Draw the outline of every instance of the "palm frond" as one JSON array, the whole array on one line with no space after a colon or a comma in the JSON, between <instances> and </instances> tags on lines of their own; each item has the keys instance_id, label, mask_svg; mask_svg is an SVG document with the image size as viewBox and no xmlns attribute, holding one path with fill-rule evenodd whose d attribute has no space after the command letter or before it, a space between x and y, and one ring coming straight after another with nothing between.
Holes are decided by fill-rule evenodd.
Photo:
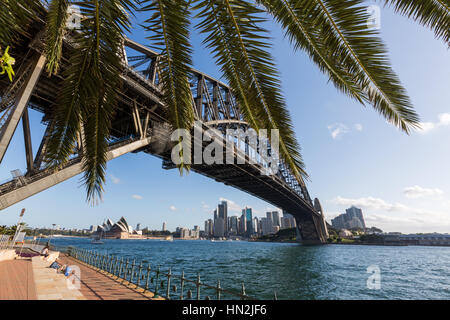
<instances>
[{"instance_id":1,"label":"palm frond","mask_svg":"<svg viewBox=\"0 0 450 320\"><path fill-rule=\"evenodd\" d=\"M278 75L271 56L267 50L270 46L268 40L267 31L260 26L265 20L262 16L264 12L249 2L238 0L200 0L196 7L201 10L200 17L206 20L197 26L203 34L207 34L205 41L214 54L217 62L221 67L239 101L248 103L250 111L244 114L250 124L256 122L257 128L272 129L279 129L280 154L300 183L303 184L303 177L307 176L304 170L304 164L299 152L300 148L293 132L291 120L281 93ZM251 114L255 114L254 119L247 117ZM226 50L221 46L226 43ZM221 40L222 35L226 38ZM247 109L244 103L244 110ZM234 79L239 76L239 80Z\"/></svg>"},{"instance_id":2,"label":"palm frond","mask_svg":"<svg viewBox=\"0 0 450 320\"><path fill-rule=\"evenodd\" d=\"M393 7L395 11L401 14L413 19L423 25L433 30L436 37L442 39L450 46L450 4L448 0L380 0L385 2L386 5Z\"/></svg>"},{"instance_id":3,"label":"palm frond","mask_svg":"<svg viewBox=\"0 0 450 320\"><path fill-rule=\"evenodd\" d=\"M413 108L409 98L396 75L390 66L385 47L378 36L376 30L370 30L367 25L369 18L366 8L361 0L348 0L344 2L337 0L300 0L311 6L313 14L311 17L320 29L325 44L333 53L336 63L340 63L345 68L354 76L354 80L366 93L365 99L381 114L390 122L407 133L413 128L418 128L419 119Z\"/></svg>"},{"instance_id":4,"label":"palm frond","mask_svg":"<svg viewBox=\"0 0 450 320\"><path fill-rule=\"evenodd\" d=\"M81 28L74 39L75 48L70 58L69 65L64 72L65 79L58 100L54 117L55 125L49 142L47 160L54 165L60 165L67 161L74 148L77 134L80 130L80 125L83 124L84 132L84 142L83 158L84 180L87 190L87 199L94 203L101 197L105 178L109 133L111 122L117 102L117 95L116 91L121 85L119 75L122 69L121 60L121 48L124 30L128 30L130 25L128 12L134 7L134 2L130 0L92 0L79 3L83 17Z\"/></svg>"},{"instance_id":5,"label":"palm frond","mask_svg":"<svg viewBox=\"0 0 450 320\"><path fill-rule=\"evenodd\" d=\"M161 79L164 94L163 99L167 107L167 114L169 122L174 129L191 129L194 119L194 113L192 108L191 91L189 81L190 66L192 65L191 56L192 51L189 39L189 31L190 21L188 3L183 0L145 0L140 10L151 13L149 18L144 22L144 28L151 34L148 38L152 43L152 47L160 51L159 70L161 74ZM179 166L181 173L184 168L189 169L188 165L182 162Z\"/></svg>"},{"instance_id":6,"label":"palm frond","mask_svg":"<svg viewBox=\"0 0 450 320\"><path fill-rule=\"evenodd\" d=\"M311 18L309 8L305 7L306 3L302 1L280 0L257 0L257 2L264 6L269 13L280 23L285 31L285 35L289 39L295 50L301 49L306 51L310 58L316 63L320 70L326 74L338 89L360 102L363 103L363 98L365 94L364 90L354 81L353 76L349 71L341 67L341 64L336 62L333 56L333 52L324 44L323 38L318 27Z\"/></svg>"},{"instance_id":7,"label":"palm frond","mask_svg":"<svg viewBox=\"0 0 450 320\"><path fill-rule=\"evenodd\" d=\"M66 30L66 25L68 16L69 0L54 0L50 3L48 12L47 33L46 47L47 67L47 72L50 74L56 74L59 69L59 64L62 54L63 41Z\"/></svg>"},{"instance_id":8,"label":"palm frond","mask_svg":"<svg viewBox=\"0 0 450 320\"><path fill-rule=\"evenodd\" d=\"M42 5L40 1L36 0L3 0L1 4L0 17L0 46L4 49L8 46L12 46L21 37L19 36L25 34L30 23L33 21L35 13L42 9Z\"/></svg>"}]
</instances>

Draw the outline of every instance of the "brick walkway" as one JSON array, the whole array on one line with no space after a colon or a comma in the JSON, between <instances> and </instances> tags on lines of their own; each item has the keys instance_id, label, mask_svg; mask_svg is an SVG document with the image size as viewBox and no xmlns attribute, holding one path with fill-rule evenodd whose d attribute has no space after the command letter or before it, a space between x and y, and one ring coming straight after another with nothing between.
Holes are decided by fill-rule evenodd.
<instances>
[{"instance_id":1,"label":"brick walkway","mask_svg":"<svg viewBox=\"0 0 450 320\"><path fill-rule=\"evenodd\" d=\"M0 262L0 300L35 300L37 299L33 275L32 264L30 259L21 259L19 260L13 260Z\"/></svg>"},{"instance_id":2,"label":"brick walkway","mask_svg":"<svg viewBox=\"0 0 450 320\"><path fill-rule=\"evenodd\" d=\"M92 267L88 266L81 262L65 255L61 254L58 260L65 264L72 265L76 265L80 268L81 276L81 286L80 290L86 299L91 300L152 300L153 294L149 292L143 293L143 289L136 289L134 285L129 285L126 281L122 283L123 279L117 279L113 276L96 270Z\"/></svg>"}]
</instances>

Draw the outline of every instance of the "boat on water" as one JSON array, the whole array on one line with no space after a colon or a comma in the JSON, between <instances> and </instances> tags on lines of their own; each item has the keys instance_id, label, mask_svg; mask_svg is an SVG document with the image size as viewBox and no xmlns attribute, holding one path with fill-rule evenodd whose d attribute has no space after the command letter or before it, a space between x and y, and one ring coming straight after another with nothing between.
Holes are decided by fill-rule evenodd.
<instances>
[{"instance_id":1,"label":"boat on water","mask_svg":"<svg viewBox=\"0 0 450 320\"><path fill-rule=\"evenodd\" d=\"M102 240L102 233L100 233L99 236L98 236L91 241L91 244L104 244L104 242Z\"/></svg>"}]
</instances>

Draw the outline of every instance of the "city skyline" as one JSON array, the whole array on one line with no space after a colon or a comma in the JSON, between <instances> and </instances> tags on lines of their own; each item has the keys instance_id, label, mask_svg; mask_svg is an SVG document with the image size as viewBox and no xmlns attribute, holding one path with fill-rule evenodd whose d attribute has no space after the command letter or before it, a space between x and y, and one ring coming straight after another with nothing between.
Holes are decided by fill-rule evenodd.
<instances>
[{"instance_id":1,"label":"city skyline","mask_svg":"<svg viewBox=\"0 0 450 320\"><path fill-rule=\"evenodd\" d=\"M367 226L375 226L387 231L416 232L450 232L450 172L444 168L450 161L450 147L447 142L450 131L450 115L447 102L450 98L448 75L450 68L446 46L440 41L436 41L432 33L416 23L382 8L381 13L381 34L389 49L392 64L410 94L423 123L423 129L408 136L398 131L370 109L366 110L337 91L303 53L292 54L288 43L277 26L269 24L275 43L273 53L277 60L297 136L302 146L307 170L311 177L308 188L312 196L317 196L321 201L328 222L352 204L364 209ZM16 224L20 208L27 208L24 221L36 226L66 223L79 228L108 216L116 220L125 214L133 224L138 222L159 228L161 221L167 221L167 227L172 230L179 224L190 226L201 223L210 213L206 207L213 208L222 195L244 208L246 204L261 216L272 206L247 194L194 173L180 178L178 171L163 171L160 160L143 154L129 154L108 164L106 191L102 204L92 209L85 201L85 191L77 177L0 212L0 225ZM24 173L24 151L18 148L7 153L0 169L0 181L10 178L10 171L20 168ZM204 51L198 49L200 37L194 37L194 66L220 79L218 69ZM30 114L33 139L33 150L37 150L39 137L44 133L38 115L33 110ZM11 145L20 145L22 130L20 122ZM138 30L133 32L133 39L145 43L144 34ZM409 39L404 34L414 34L415 41Z\"/></svg>"}]
</instances>

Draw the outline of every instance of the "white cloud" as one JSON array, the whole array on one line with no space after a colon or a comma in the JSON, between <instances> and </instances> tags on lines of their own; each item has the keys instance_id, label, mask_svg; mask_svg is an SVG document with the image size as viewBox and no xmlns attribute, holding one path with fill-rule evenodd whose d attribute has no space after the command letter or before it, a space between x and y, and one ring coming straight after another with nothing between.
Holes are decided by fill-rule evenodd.
<instances>
[{"instance_id":1,"label":"white cloud","mask_svg":"<svg viewBox=\"0 0 450 320\"><path fill-rule=\"evenodd\" d=\"M440 127L450 126L450 113L443 113L438 115L438 121L436 122L421 122L420 125L420 129L417 131L421 134L426 134Z\"/></svg>"},{"instance_id":2,"label":"white cloud","mask_svg":"<svg viewBox=\"0 0 450 320\"><path fill-rule=\"evenodd\" d=\"M144 198L140 195L135 194L131 196L133 197L131 198L133 198L137 200L141 200Z\"/></svg>"},{"instance_id":3,"label":"white cloud","mask_svg":"<svg viewBox=\"0 0 450 320\"><path fill-rule=\"evenodd\" d=\"M227 203L228 212L240 214L242 213L242 207L235 203L234 201L224 198L219 198L220 203L222 201L226 201Z\"/></svg>"},{"instance_id":4,"label":"white cloud","mask_svg":"<svg viewBox=\"0 0 450 320\"><path fill-rule=\"evenodd\" d=\"M118 184L120 183L120 179L118 178L112 174L110 174L110 177L112 181L114 184Z\"/></svg>"},{"instance_id":5,"label":"white cloud","mask_svg":"<svg viewBox=\"0 0 450 320\"><path fill-rule=\"evenodd\" d=\"M409 198L415 198L426 197L442 195L443 191L437 188L424 188L417 185L414 186L405 188L403 192L406 197Z\"/></svg>"},{"instance_id":6,"label":"white cloud","mask_svg":"<svg viewBox=\"0 0 450 320\"><path fill-rule=\"evenodd\" d=\"M201 202L201 206L203 210L203 211L208 212L209 212L210 206L203 201Z\"/></svg>"},{"instance_id":7,"label":"white cloud","mask_svg":"<svg viewBox=\"0 0 450 320\"><path fill-rule=\"evenodd\" d=\"M336 140L341 138L343 134L347 133L349 130L347 126L341 123L334 123L336 124L329 125L328 128L333 139Z\"/></svg>"},{"instance_id":8,"label":"white cloud","mask_svg":"<svg viewBox=\"0 0 450 320\"><path fill-rule=\"evenodd\" d=\"M441 208L441 210L430 209L430 207L423 209L416 206L410 206L400 203L390 203L382 199L373 197L364 197L355 199L345 198L339 196L332 200L335 204L342 205L343 209L352 205L363 209L364 218L367 226L374 226L379 227L385 231L416 232L450 232L450 216L448 208ZM335 213L331 214L326 214L327 218L335 217Z\"/></svg>"},{"instance_id":9,"label":"white cloud","mask_svg":"<svg viewBox=\"0 0 450 320\"><path fill-rule=\"evenodd\" d=\"M420 124L420 128L418 132L422 134L425 134L431 131L435 128L435 124L431 122L421 122Z\"/></svg>"},{"instance_id":10,"label":"white cloud","mask_svg":"<svg viewBox=\"0 0 450 320\"><path fill-rule=\"evenodd\" d=\"M379 210L394 211L398 211L405 210L407 207L404 205L399 203L391 204L379 198L369 197L365 197L357 199L353 199L345 198L339 196L334 199L334 203L347 206L354 206L363 208Z\"/></svg>"},{"instance_id":11,"label":"white cloud","mask_svg":"<svg viewBox=\"0 0 450 320\"><path fill-rule=\"evenodd\" d=\"M360 131L364 130L363 129L363 126L360 124L358 123L354 125L355 130Z\"/></svg>"},{"instance_id":12,"label":"white cloud","mask_svg":"<svg viewBox=\"0 0 450 320\"><path fill-rule=\"evenodd\" d=\"M172 211L176 211L178 209L176 207L172 205L171 207L170 205L169 209Z\"/></svg>"}]
</instances>

